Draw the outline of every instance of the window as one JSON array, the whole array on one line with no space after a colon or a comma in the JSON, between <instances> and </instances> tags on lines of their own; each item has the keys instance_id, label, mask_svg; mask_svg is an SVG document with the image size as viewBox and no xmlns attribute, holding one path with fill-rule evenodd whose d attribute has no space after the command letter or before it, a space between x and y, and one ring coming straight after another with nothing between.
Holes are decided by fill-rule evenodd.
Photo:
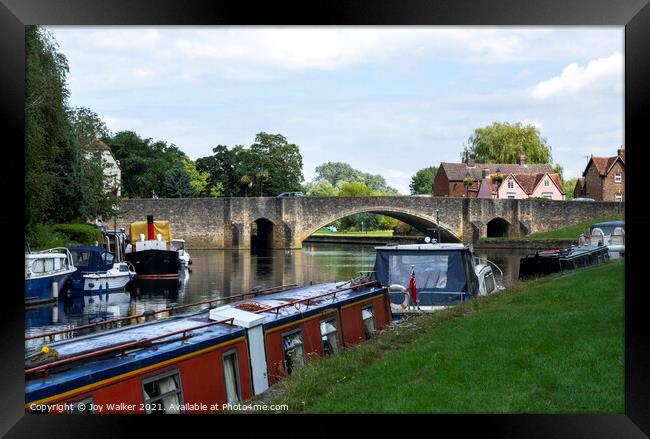
<instances>
[{"instance_id":1,"label":"window","mask_svg":"<svg viewBox=\"0 0 650 439\"><path fill-rule=\"evenodd\" d=\"M514 188L514 184L513 180L508 180L507 187L508 189L512 189Z\"/></svg>"},{"instance_id":2,"label":"window","mask_svg":"<svg viewBox=\"0 0 650 439\"><path fill-rule=\"evenodd\" d=\"M551 199L553 198L553 194L550 192L543 192L542 195L543 198Z\"/></svg>"},{"instance_id":3,"label":"window","mask_svg":"<svg viewBox=\"0 0 650 439\"><path fill-rule=\"evenodd\" d=\"M329 319L331 320L321 321L320 326L323 350L324 355L329 355L334 354L339 352L339 346L338 333L336 323L337 325L336 319Z\"/></svg>"},{"instance_id":4,"label":"window","mask_svg":"<svg viewBox=\"0 0 650 439\"><path fill-rule=\"evenodd\" d=\"M291 333L285 334L282 339L283 348L284 354L285 368L287 375L291 374L294 370L298 370L305 364L303 340L300 329Z\"/></svg>"},{"instance_id":5,"label":"window","mask_svg":"<svg viewBox=\"0 0 650 439\"><path fill-rule=\"evenodd\" d=\"M375 322L374 307L371 305L362 309L362 316L366 338L366 339L370 339L375 335L376 331Z\"/></svg>"},{"instance_id":6,"label":"window","mask_svg":"<svg viewBox=\"0 0 650 439\"><path fill-rule=\"evenodd\" d=\"M507 192L507 194L506 194L508 199L514 199L516 198L516 194L513 192Z\"/></svg>"},{"instance_id":7,"label":"window","mask_svg":"<svg viewBox=\"0 0 650 439\"><path fill-rule=\"evenodd\" d=\"M73 414L94 414L93 405L93 398L86 398L81 400L80 400L69 403L72 407L66 413Z\"/></svg>"},{"instance_id":8,"label":"window","mask_svg":"<svg viewBox=\"0 0 650 439\"><path fill-rule=\"evenodd\" d=\"M33 273L42 273L45 271L44 268L44 263L43 259L36 259L32 264L31 269Z\"/></svg>"},{"instance_id":9,"label":"window","mask_svg":"<svg viewBox=\"0 0 650 439\"><path fill-rule=\"evenodd\" d=\"M86 251L78 251L72 250L74 251L71 251L73 258L73 262L76 267L86 267L89 265L90 259L90 252Z\"/></svg>"},{"instance_id":10,"label":"window","mask_svg":"<svg viewBox=\"0 0 650 439\"><path fill-rule=\"evenodd\" d=\"M147 413L180 413L180 405L182 402L182 392L179 371L173 371L143 380L143 388L145 408Z\"/></svg>"},{"instance_id":11,"label":"window","mask_svg":"<svg viewBox=\"0 0 650 439\"><path fill-rule=\"evenodd\" d=\"M621 183L622 181L622 174L621 172L617 172L616 174L615 172L615 183Z\"/></svg>"},{"instance_id":12,"label":"window","mask_svg":"<svg viewBox=\"0 0 650 439\"><path fill-rule=\"evenodd\" d=\"M544 186L546 187L550 186L550 181L547 179L545 179L544 182Z\"/></svg>"},{"instance_id":13,"label":"window","mask_svg":"<svg viewBox=\"0 0 650 439\"><path fill-rule=\"evenodd\" d=\"M622 202L622 195L621 193L617 193L616 195L615 193L615 201L618 202Z\"/></svg>"},{"instance_id":14,"label":"window","mask_svg":"<svg viewBox=\"0 0 650 439\"><path fill-rule=\"evenodd\" d=\"M115 258L113 254L106 252L102 254L102 261L104 265L108 265L112 266L114 264L115 260Z\"/></svg>"},{"instance_id":15,"label":"window","mask_svg":"<svg viewBox=\"0 0 650 439\"><path fill-rule=\"evenodd\" d=\"M493 274L488 274L485 279L485 285L487 294L495 289L495 280Z\"/></svg>"},{"instance_id":16,"label":"window","mask_svg":"<svg viewBox=\"0 0 650 439\"><path fill-rule=\"evenodd\" d=\"M237 355L236 351L231 351L223 354L223 363L225 383L227 398L227 402L230 404L236 404L241 401L241 397L239 385L239 376L237 364Z\"/></svg>"},{"instance_id":17,"label":"window","mask_svg":"<svg viewBox=\"0 0 650 439\"><path fill-rule=\"evenodd\" d=\"M44 260L44 270L47 271L53 271L54 269L54 259L52 258L48 258Z\"/></svg>"}]
</instances>

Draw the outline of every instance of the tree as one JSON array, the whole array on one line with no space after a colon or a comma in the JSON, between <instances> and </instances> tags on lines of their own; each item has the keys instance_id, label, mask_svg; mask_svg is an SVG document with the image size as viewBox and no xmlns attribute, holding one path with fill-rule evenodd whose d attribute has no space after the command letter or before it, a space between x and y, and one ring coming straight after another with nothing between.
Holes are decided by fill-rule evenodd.
<instances>
[{"instance_id":1,"label":"tree","mask_svg":"<svg viewBox=\"0 0 650 439\"><path fill-rule=\"evenodd\" d=\"M243 188L244 192L244 196L248 197L248 189L252 186L253 182L253 178L252 177L248 175L243 175L245 176L242 176L239 183L242 188Z\"/></svg>"},{"instance_id":2,"label":"tree","mask_svg":"<svg viewBox=\"0 0 650 439\"><path fill-rule=\"evenodd\" d=\"M424 168L417 171L415 175L411 178L411 182L409 186L412 195L421 194L432 194L433 190L433 181L437 172L437 167L433 166L429 166L431 167Z\"/></svg>"},{"instance_id":3,"label":"tree","mask_svg":"<svg viewBox=\"0 0 650 439\"><path fill-rule=\"evenodd\" d=\"M110 138L110 133L105 123L101 120L97 114L90 109L85 107L76 107L68 110L68 118L70 121L74 135L81 146L84 148L92 141L96 139L105 140Z\"/></svg>"},{"instance_id":4,"label":"tree","mask_svg":"<svg viewBox=\"0 0 650 439\"><path fill-rule=\"evenodd\" d=\"M168 198L190 198L195 196L197 194L191 185L190 176L186 169L179 163L178 163L168 171L167 171L164 182L164 196Z\"/></svg>"},{"instance_id":5,"label":"tree","mask_svg":"<svg viewBox=\"0 0 650 439\"><path fill-rule=\"evenodd\" d=\"M257 170L262 172L260 183L260 189L266 180L267 191L273 194L289 191L298 191L301 187L301 183L304 179L302 172L302 157L297 145L288 143L286 138L280 134L269 134L264 132L260 132L255 136L255 141L250 148L251 155Z\"/></svg>"},{"instance_id":6,"label":"tree","mask_svg":"<svg viewBox=\"0 0 650 439\"><path fill-rule=\"evenodd\" d=\"M496 122L491 125L483 128L477 128L468 140L468 145L464 147L463 156L472 158L481 163L516 163L518 153L525 153L528 163L552 163L551 148L547 143L546 139L541 137L539 130L530 124L524 126L519 122L513 124Z\"/></svg>"},{"instance_id":7,"label":"tree","mask_svg":"<svg viewBox=\"0 0 650 439\"><path fill-rule=\"evenodd\" d=\"M376 174L366 173L353 168L349 164L341 162L328 162L320 165L316 169L316 175L315 182L323 180L329 181L334 187L338 187L344 182L361 182L376 192L387 195L399 195L399 191L387 185L383 176Z\"/></svg>"},{"instance_id":8,"label":"tree","mask_svg":"<svg viewBox=\"0 0 650 439\"><path fill-rule=\"evenodd\" d=\"M189 175L190 181L190 185L195 192L197 196L212 196L211 193L216 186L208 187L208 180L209 176L207 172L198 171L194 162L188 157L183 157L181 160L182 165Z\"/></svg>"},{"instance_id":9,"label":"tree","mask_svg":"<svg viewBox=\"0 0 650 439\"><path fill-rule=\"evenodd\" d=\"M339 196L359 197L366 196L371 196L375 195L374 191L368 186L361 182L344 182L340 187Z\"/></svg>"},{"instance_id":10,"label":"tree","mask_svg":"<svg viewBox=\"0 0 650 439\"><path fill-rule=\"evenodd\" d=\"M567 200L572 200L573 198L574 190L578 180L578 178L573 178L566 180L562 179L563 186Z\"/></svg>"},{"instance_id":11,"label":"tree","mask_svg":"<svg viewBox=\"0 0 650 439\"><path fill-rule=\"evenodd\" d=\"M312 196L338 196L338 190L327 180L320 180L312 185L307 191L307 195Z\"/></svg>"}]
</instances>

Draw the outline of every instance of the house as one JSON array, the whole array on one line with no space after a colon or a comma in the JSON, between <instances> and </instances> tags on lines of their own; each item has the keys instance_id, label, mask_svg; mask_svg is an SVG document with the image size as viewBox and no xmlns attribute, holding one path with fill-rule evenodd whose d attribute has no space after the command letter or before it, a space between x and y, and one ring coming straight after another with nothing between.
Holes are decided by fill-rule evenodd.
<instances>
[{"instance_id":1,"label":"house","mask_svg":"<svg viewBox=\"0 0 650 439\"><path fill-rule=\"evenodd\" d=\"M443 197L478 197L480 184L485 178L499 173L504 177L511 175L524 175L531 174L535 175L554 174L553 167L549 164L527 164L527 157L523 154L519 154L516 164L481 164L472 159L467 159L461 163L441 163L434 179L433 186L433 195ZM489 189L491 194L495 188L486 186L483 193ZM466 186L466 179L473 182ZM494 192L493 196L501 195Z\"/></svg>"},{"instance_id":2,"label":"house","mask_svg":"<svg viewBox=\"0 0 650 439\"><path fill-rule=\"evenodd\" d=\"M494 174L486 177L481 181L478 191L478 198L523 199L528 198L545 198L555 200L566 200L564 188L559 173L523 173L515 174L511 173L502 177L504 179L499 183L493 180Z\"/></svg>"},{"instance_id":3,"label":"house","mask_svg":"<svg viewBox=\"0 0 650 439\"><path fill-rule=\"evenodd\" d=\"M100 152L102 160L106 166L104 169L105 183L105 187L109 188L114 195L121 196L121 173L119 161L116 159L109 146L100 140L96 139L87 144L85 148L87 157L90 157L93 153Z\"/></svg>"},{"instance_id":4,"label":"house","mask_svg":"<svg viewBox=\"0 0 650 439\"><path fill-rule=\"evenodd\" d=\"M623 145L617 151L617 155L612 157L599 157L591 156L585 169L582 174L582 178L579 178L574 189L574 198L592 198L597 201L625 201L625 150Z\"/></svg>"}]
</instances>

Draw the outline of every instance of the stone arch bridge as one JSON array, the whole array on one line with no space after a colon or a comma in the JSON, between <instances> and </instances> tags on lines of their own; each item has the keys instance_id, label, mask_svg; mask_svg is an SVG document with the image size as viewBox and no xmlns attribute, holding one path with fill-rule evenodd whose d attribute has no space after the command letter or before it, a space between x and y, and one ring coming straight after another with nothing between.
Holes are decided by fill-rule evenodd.
<instances>
[{"instance_id":1,"label":"stone arch bridge","mask_svg":"<svg viewBox=\"0 0 650 439\"><path fill-rule=\"evenodd\" d=\"M396 218L435 238L436 214L437 209L443 242L473 242L485 236L523 236L533 232L545 231L624 211L623 203L607 202L587 202L555 201L543 199L490 199L402 196L377 196L373 197L279 197L160 199L128 199L121 201L121 216L118 220L118 226L127 228L131 222L142 221L151 213L155 219L171 221L173 236L185 239L188 248L228 248L245 249L251 246L251 230L256 230L255 235L258 245L273 248L300 248L304 240L319 229L339 219L353 214L366 212L382 214Z\"/></svg>"}]
</instances>

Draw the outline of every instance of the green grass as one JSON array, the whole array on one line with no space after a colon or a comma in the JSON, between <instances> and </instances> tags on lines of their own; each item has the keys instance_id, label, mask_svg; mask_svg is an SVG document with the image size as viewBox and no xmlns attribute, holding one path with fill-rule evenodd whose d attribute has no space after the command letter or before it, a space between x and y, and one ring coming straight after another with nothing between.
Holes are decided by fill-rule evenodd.
<instances>
[{"instance_id":1,"label":"green grass","mask_svg":"<svg viewBox=\"0 0 650 439\"><path fill-rule=\"evenodd\" d=\"M357 231L347 231L329 232L324 227L312 235L313 236L362 236L385 237L389 237L393 236L393 230L374 230L365 232Z\"/></svg>"},{"instance_id":2,"label":"green grass","mask_svg":"<svg viewBox=\"0 0 650 439\"><path fill-rule=\"evenodd\" d=\"M93 245L97 241L102 241L101 233L97 227L91 224L55 224L53 225L36 225L28 236L28 240L32 251L37 251L57 247L71 247L79 245Z\"/></svg>"},{"instance_id":3,"label":"green grass","mask_svg":"<svg viewBox=\"0 0 650 439\"><path fill-rule=\"evenodd\" d=\"M508 290L483 298L474 299L449 310L411 318L371 340L331 358L320 360L274 386L275 403L287 403L293 412L340 413L603 413L624 413L624 315L623 260L618 260L569 274L517 284Z\"/></svg>"}]
</instances>

